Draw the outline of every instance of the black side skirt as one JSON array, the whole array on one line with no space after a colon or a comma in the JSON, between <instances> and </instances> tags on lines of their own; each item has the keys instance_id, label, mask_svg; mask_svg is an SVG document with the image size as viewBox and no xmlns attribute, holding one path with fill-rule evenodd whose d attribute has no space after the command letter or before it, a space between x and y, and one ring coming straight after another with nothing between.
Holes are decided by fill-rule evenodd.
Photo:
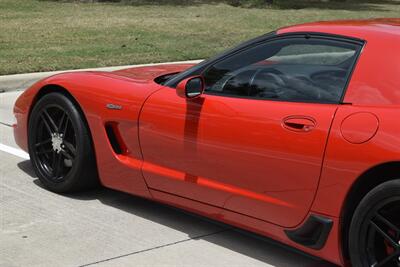
<instances>
[{"instance_id":1,"label":"black side skirt","mask_svg":"<svg viewBox=\"0 0 400 267\"><path fill-rule=\"evenodd\" d=\"M310 248L317 250L323 248L329 235L331 229L334 222L331 219L317 215L311 215L304 224L300 227L294 230L284 230L289 239L297 243Z\"/></svg>"}]
</instances>

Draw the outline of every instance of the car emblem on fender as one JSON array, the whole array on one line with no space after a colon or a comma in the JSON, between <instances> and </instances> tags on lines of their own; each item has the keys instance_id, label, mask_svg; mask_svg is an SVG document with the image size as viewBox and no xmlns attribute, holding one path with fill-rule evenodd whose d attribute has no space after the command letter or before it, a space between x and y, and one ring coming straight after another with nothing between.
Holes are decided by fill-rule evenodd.
<instances>
[{"instance_id":1,"label":"car emblem on fender","mask_svg":"<svg viewBox=\"0 0 400 267\"><path fill-rule=\"evenodd\" d=\"M114 104L112 104L110 103L105 106L109 109L117 110L121 110L122 108L122 106Z\"/></svg>"}]
</instances>

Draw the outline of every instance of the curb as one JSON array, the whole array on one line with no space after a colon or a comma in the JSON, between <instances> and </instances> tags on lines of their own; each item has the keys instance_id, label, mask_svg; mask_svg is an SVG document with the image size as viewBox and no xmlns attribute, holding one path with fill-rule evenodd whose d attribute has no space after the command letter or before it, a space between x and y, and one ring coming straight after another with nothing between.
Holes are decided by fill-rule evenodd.
<instances>
[{"instance_id":1,"label":"curb","mask_svg":"<svg viewBox=\"0 0 400 267\"><path fill-rule=\"evenodd\" d=\"M88 71L114 71L127 68L147 66L152 66L170 64L195 63L202 61L200 60L191 60L189 61L183 61L169 62L159 63L141 64L135 65L117 66L109 67L93 68L83 69L67 70L47 72L42 72L21 74L7 75L0 76L0 93L12 91L16 91L25 90L36 82L44 78L57 74L65 72Z\"/></svg>"}]
</instances>

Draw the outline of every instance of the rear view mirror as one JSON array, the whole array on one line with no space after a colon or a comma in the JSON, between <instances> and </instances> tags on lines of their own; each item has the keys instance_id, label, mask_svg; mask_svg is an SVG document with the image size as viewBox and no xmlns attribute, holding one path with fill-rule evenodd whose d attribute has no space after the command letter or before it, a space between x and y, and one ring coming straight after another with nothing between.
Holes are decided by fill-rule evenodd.
<instances>
[{"instance_id":1,"label":"rear view mirror","mask_svg":"<svg viewBox=\"0 0 400 267\"><path fill-rule=\"evenodd\" d=\"M177 95L181 97L190 99L198 97L203 93L205 85L204 80L202 76L194 76L183 80L178 84L176 89Z\"/></svg>"}]
</instances>

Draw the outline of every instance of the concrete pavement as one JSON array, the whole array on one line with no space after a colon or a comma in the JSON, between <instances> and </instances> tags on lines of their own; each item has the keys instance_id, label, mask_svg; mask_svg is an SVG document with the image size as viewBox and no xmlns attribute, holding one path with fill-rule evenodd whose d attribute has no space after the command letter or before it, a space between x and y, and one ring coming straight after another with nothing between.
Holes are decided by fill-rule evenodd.
<instances>
[{"instance_id":1,"label":"concrete pavement","mask_svg":"<svg viewBox=\"0 0 400 267\"><path fill-rule=\"evenodd\" d=\"M13 108L15 101L22 92L23 91L13 91L5 93L0 93L0 123L10 126L15 123L15 120L13 114Z\"/></svg>"},{"instance_id":2,"label":"concrete pavement","mask_svg":"<svg viewBox=\"0 0 400 267\"><path fill-rule=\"evenodd\" d=\"M0 148L0 267L35 266L247 266L324 267L333 266L328 263L307 257L269 241L264 240L235 231L227 226L221 226L163 205L115 191L103 188L78 194L58 195L44 189L34 173L29 161L20 157L15 156ZM11 125L13 121L11 109L19 92L0 93L0 143L6 148L17 148L13 140Z\"/></svg>"}]
</instances>

